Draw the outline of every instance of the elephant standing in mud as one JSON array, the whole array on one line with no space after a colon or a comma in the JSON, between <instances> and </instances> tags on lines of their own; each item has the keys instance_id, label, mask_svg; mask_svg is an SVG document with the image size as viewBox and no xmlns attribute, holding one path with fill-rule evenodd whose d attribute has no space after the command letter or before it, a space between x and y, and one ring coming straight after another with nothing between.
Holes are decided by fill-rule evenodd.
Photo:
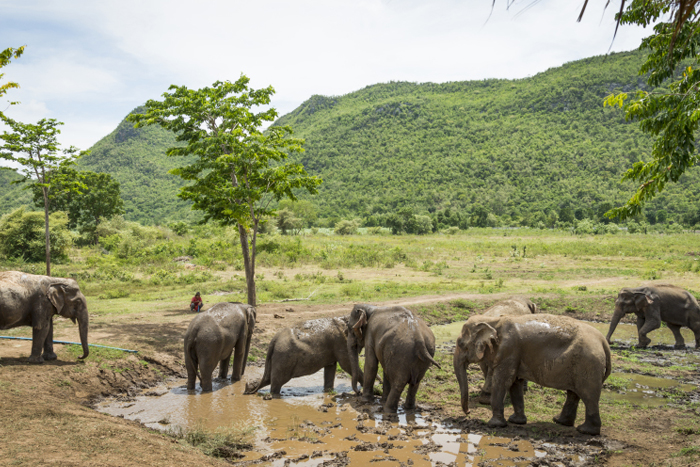
<instances>
[{"instance_id":1,"label":"elephant standing in mud","mask_svg":"<svg viewBox=\"0 0 700 467\"><path fill-rule=\"evenodd\" d=\"M230 359L235 350L231 379L234 382L240 380L244 372L256 319L256 312L254 307L238 303L225 302L216 304L206 311L199 314L192 320L186 332L184 341L185 363L188 375L187 390L194 390L197 376L203 392L212 391L212 375L217 365L220 365L219 378L227 379Z\"/></svg>"},{"instance_id":2,"label":"elephant standing in mud","mask_svg":"<svg viewBox=\"0 0 700 467\"><path fill-rule=\"evenodd\" d=\"M486 319L495 318L503 316L514 316L527 315L537 313L538 309L536 305L530 299L520 296L514 296L508 299L498 302L487 309L480 315L473 318L476 319ZM486 404L490 404L491 392L491 386L492 382L490 369L486 362L481 362L480 366L484 375L484 383L479 400L480 403ZM526 381L523 388L527 387Z\"/></svg>"},{"instance_id":3,"label":"elephant standing in mud","mask_svg":"<svg viewBox=\"0 0 700 467\"><path fill-rule=\"evenodd\" d=\"M337 364L350 375L352 371L347 343L347 317L336 317L334 318L324 318L307 321L296 327L282 329L272 339L268 347L263 377L258 383L247 383L245 394L253 394L267 385L271 385L270 392L272 396L280 396L281 387L293 378L313 374L324 368L324 391L333 391ZM364 377L360 370L360 378Z\"/></svg>"},{"instance_id":4,"label":"elephant standing in mud","mask_svg":"<svg viewBox=\"0 0 700 467\"><path fill-rule=\"evenodd\" d=\"M535 314L522 316L507 316L482 320L470 318L464 326L456 344L453 362L461 393L461 404L465 413L469 413L469 389L466 369L469 363L487 363L492 372L492 392L491 397L492 417L488 425L494 427L503 427L507 425L504 415L504 395L509 391L514 413L507 421L524 425L527 421L524 411L523 381L528 380L547 387L565 390L568 394L560 414L554 418L554 422L567 426L574 426L579 400L583 400L586 410L584 423L576 428L583 434L600 435L601 421L599 411L599 401L603 383L611 373L611 355L609 345L601 333L591 326L568 317L545 314Z\"/></svg>"},{"instance_id":5,"label":"elephant standing in mud","mask_svg":"<svg viewBox=\"0 0 700 467\"><path fill-rule=\"evenodd\" d=\"M348 323L349 328L347 344L352 368L352 389L357 392L357 383L362 377L359 365L359 352L364 346L365 352L363 399L369 402L373 396L373 385L380 363L383 370L383 391L382 400L384 412L396 413L401 393L408 384L408 388L404 409L415 409L415 398L420 382L431 365L440 366L433 358L435 351L435 339L433 333L423 320L404 307L396 306L378 307L362 304L355 305L350 315Z\"/></svg>"},{"instance_id":6,"label":"elephant standing in mud","mask_svg":"<svg viewBox=\"0 0 700 467\"><path fill-rule=\"evenodd\" d=\"M8 329L20 326L31 326L33 330L32 348L29 362L40 363L46 360L55 360L57 357L53 350L53 316L57 314L78 323L83 355L78 358L83 359L89 356L88 339L89 320L86 299L75 280L28 274L16 271L0 272L0 329Z\"/></svg>"},{"instance_id":7,"label":"elephant standing in mud","mask_svg":"<svg viewBox=\"0 0 700 467\"><path fill-rule=\"evenodd\" d=\"M685 342L680 331L680 327L688 327L693 331L695 338L695 349L700 348L700 307L694 296L684 289L671 285L657 285L648 287L630 288L623 288L619 293L615 303L615 309L606 338L610 344L612 335L618 323L625 314L633 313L637 314L637 323L639 346L645 348L652 341L647 337L648 333L660 327L661 321L665 322L675 336L675 349L685 349Z\"/></svg>"}]
</instances>

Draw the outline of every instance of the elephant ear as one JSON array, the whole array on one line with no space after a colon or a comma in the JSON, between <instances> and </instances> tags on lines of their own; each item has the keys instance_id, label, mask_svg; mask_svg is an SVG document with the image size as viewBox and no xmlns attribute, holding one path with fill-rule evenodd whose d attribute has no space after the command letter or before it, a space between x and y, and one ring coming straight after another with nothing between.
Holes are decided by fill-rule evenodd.
<instances>
[{"instance_id":1,"label":"elephant ear","mask_svg":"<svg viewBox=\"0 0 700 467\"><path fill-rule=\"evenodd\" d=\"M66 295L64 287L60 285L50 285L47 294L48 298L55 308L57 313L61 314L60 313L64 307L66 299Z\"/></svg>"},{"instance_id":2,"label":"elephant ear","mask_svg":"<svg viewBox=\"0 0 700 467\"><path fill-rule=\"evenodd\" d=\"M638 310L642 311L649 305L654 304L655 300L650 290L645 288L640 290L639 292L635 292L634 300L636 306Z\"/></svg>"},{"instance_id":3,"label":"elephant ear","mask_svg":"<svg viewBox=\"0 0 700 467\"><path fill-rule=\"evenodd\" d=\"M358 339L362 339L363 337L362 329L365 324L367 323L367 318L366 313L364 309L360 309L360 315L356 324L352 328L354 333Z\"/></svg>"},{"instance_id":4,"label":"elephant ear","mask_svg":"<svg viewBox=\"0 0 700 467\"><path fill-rule=\"evenodd\" d=\"M486 323L478 323L475 327L471 341L474 346L476 361L481 361L485 354L487 347L492 353L498 344L498 334L495 328Z\"/></svg>"}]
</instances>

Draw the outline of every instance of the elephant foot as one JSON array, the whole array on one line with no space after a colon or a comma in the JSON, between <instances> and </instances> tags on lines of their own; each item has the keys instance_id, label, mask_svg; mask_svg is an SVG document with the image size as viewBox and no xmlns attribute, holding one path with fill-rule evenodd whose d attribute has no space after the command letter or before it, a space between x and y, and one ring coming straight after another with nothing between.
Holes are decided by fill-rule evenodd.
<instances>
[{"instance_id":1,"label":"elephant foot","mask_svg":"<svg viewBox=\"0 0 700 467\"><path fill-rule=\"evenodd\" d=\"M44 362L44 359L40 356L31 356L28 358L28 362L30 363L34 363L39 364Z\"/></svg>"},{"instance_id":2,"label":"elephant foot","mask_svg":"<svg viewBox=\"0 0 700 467\"><path fill-rule=\"evenodd\" d=\"M412 410L416 409L416 405L415 402L409 403L410 402L406 402L405 404L404 402L403 408L406 410Z\"/></svg>"},{"instance_id":3,"label":"elephant foot","mask_svg":"<svg viewBox=\"0 0 700 467\"><path fill-rule=\"evenodd\" d=\"M506 420L502 418L492 417L487 424L490 427L505 427L508 425L507 424Z\"/></svg>"},{"instance_id":4,"label":"elephant foot","mask_svg":"<svg viewBox=\"0 0 700 467\"><path fill-rule=\"evenodd\" d=\"M53 352L49 353L44 353L42 356L43 360L46 361L52 361L57 359L57 355Z\"/></svg>"},{"instance_id":5,"label":"elephant foot","mask_svg":"<svg viewBox=\"0 0 700 467\"><path fill-rule=\"evenodd\" d=\"M600 435L600 429L601 427L588 422L583 423L585 424L580 425L575 429L581 433L591 435Z\"/></svg>"},{"instance_id":6,"label":"elephant foot","mask_svg":"<svg viewBox=\"0 0 700 467\"><path fill-rule=\"evenodd\" d=\"M516 424L523 425L527 423L527 418L524 414L518 415L519 414L514 414L509 417L508 422Z\"/></svg>"},{"instance_id":7,"label":"elephant foot","mask_svg":"<svg viewBox=\"0 0 700 467\"><path fill-rule=\"evenodd\" d=\"M686 345L684 343L682 344L675 344L674 347L675 350L684 350L686 349Z\"/></svg>"},{"instance_id":8,"label":"elephant foot","mask_svg":"<svg viewBox=\"0 0 700 467\"><path fill-rule=\"evenodd\" d=\"M231 382L233 383L237 382L241 380L241 376L237 377L232 376L231 378ZM226 378L223 379L226 380Z\"/></svg>"},{"instance_id":9,"label":"elephant foot","mask_svg":"<svg viewBox=\"0 0 700 467\"><path fill-rule=\"evenodd\" d=\"M486 405L491 405L491 395L487 393L481 393L477 400L478 403Z\"/></svg>"},{"instance_id":10,"label":"elephant foot","mask_svg":"<svg viewBox=\"0 0 700 467\"><path fill-rule=\"evenodd\" d=\"M560 414L561 415L553 417L553 421L558 424L565 426L573 426L575 420L570 418L571 417L566 417Z\"/></svg>"}]
</instances>

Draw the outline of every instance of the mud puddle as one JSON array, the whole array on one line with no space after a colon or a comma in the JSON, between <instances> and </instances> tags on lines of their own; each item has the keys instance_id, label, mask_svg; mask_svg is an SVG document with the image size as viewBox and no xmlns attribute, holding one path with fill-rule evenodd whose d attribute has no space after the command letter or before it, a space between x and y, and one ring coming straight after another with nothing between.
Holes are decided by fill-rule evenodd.
<instances>
[{"instance_id":1,"label":"mud puddle","mask_svg":"<svg viewBox=\"0 0 700 467\"><path fill-rule=\"evenodd\" d=\"M611 379L617 388L613 390L604 390L601 396L603 399L625 401L640 405L657 407L673 402L668 397L670 391L675 393L682 392L689 393L698 389L698 386L693 384L683 384L673 379L669 379L637 374L625 373L611 373Z\"/></svg>"},{"instance_id":2,"label":"mud puddle","mask_svg":"<svg viewBox=\"0 0 700 467\"><path fill-rule=\"evenodd\" d=\"M378 411L379 404L359 405L359 398L352 395L348 380L339 378L335 381L338 395L327 395L322 392L323 372L290 381L283 389L281 399L264 400L265 390L255 396L243 395L245 381L260 378L263 368L247 368L244 381L233 384L215 381L214 392L203 394L198 391L188 394L184 380L176 380L148 390L136 397L106 400L97 407L98 411L138 421L149 427L161 430L203 428L213 431L220 427L254 427L254 448L238 460L239 465L302 466L359 465L396 466L401 465L430 466L447 464L465 466L487 465L510 466L527 466L544 459L564 465L583 465L601 452L600 448L584 446L572 450L570 446L563 446L517 438L511 439L466 432L441 422L434 410L428 409L395 415L385 415Z\"/></svg>"}]
</instances>

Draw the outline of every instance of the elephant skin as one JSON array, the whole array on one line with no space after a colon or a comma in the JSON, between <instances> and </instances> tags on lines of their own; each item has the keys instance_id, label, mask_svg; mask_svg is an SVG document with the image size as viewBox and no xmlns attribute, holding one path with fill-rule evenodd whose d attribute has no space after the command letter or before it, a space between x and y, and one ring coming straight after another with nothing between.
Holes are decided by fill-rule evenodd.
<instances>
[{"instance_id":1,"label":"elephant skin","mask_svg":"<svg viewBox=\"0 0 700 467\"><path fill-rule=\"evenodd\" d=\"M516 316L533 314L539 312L536 304L526 297L520 296L514 296L508 299L498 302L491 306L480 315L483 318L496 318L504 316ZM482 362L480 366L484 375L484 384L479 398L479 402L488 405L490 404L491 390L491 375L490 370L486 363ZM528 387L525 381L524 390Z\"/></svg>"},{"instance_id":2,"label":"elephant skin","mask_svg":"<svg viewBox=\"0 0 700 467\"><path fill-rule=\"evenodd\" d=\"M415 408L415 398L420 382L431 365L440 366L433 358L435 351L435 339L432 332L423 320L416 316L409 310L400 306L378 307L362 304L354 305L348 321L349 330L347 343L352 367L352 388L357 393L357 383L362 377L359 366L359 351L365 347L365 360L363 384L363 399L367 402L371 401L373 396L373 385L380 363L383 370L383 393L382 398L383 410L388 413L396 413L400 397L405 387L409 385L404 408L409 409Z\"/></svg>"},{"instance_id":3,"label":"elephant skin","mask_svg":"<svg viewBox=\"0 0 700 467\"><path fill-rule=\"evenodd\" d=\"M30 274L14 271L0 272L0 329L8 329L20 326L31 326L33 330L32 348L29 363L41 363L46 360L55 360L57 357L53 350L53 315L58 314L78 324L83 354L80 359L87 358L89 354L88 341L89 320L86 299L75 280Z\"/></svg>"},{"instance_id":4,"label":"elephant skin","mask_svg":"<svg viewBox=\"0 0 700 467\"><path fill-rule=\"evenodd\" d=\"M665 322L674 335L675 339L675 349L685 349L685 342L680 331L680 327L688 327L693 331L695 338L695 349L700 348L700 307L694 296L684 289L671 285L657 285L648 287L630 288L623 288L619 293L615 303L615 309L606 338L610 344L612 335L621 318L626 314L633 313L637 315L638 342L640 347L644 348L648 346L651 341L646 335L650 332L659 328L661 321Z\"/></svg>"},{"instance_id":5,"label":"elephant skin","mask_svg":"<svg viewBox=\"0 0 700 467\"><path fill-rule=\"evenodd\" d=\"M324 391L333 391L337 364L348 374L352 373L347 344L347 318L334 317L336 318L324 318L307 321L293 328L286 328L278 332L271 341L268 347L263 378L257 383L248 383L244 394L253 394L269 384L271 396L279 396L282 386L293 378L313 374L324 368Z\"/></svg>"},{"instance_id":6,"label":"elephant skin","mask_svg":"<svg viewBox=\"0 0 700 467\"><path fill-rule=\"evenodd\" d=\"M466 369L469 363L487 363L492 372L492 392L491 396L492 418L487 424L492 427L503 427L507 425L504 415L504 398L508 390L515 413L507 421L518 424L525 424L527 420L524 411L523 381L528 380L547 387L565 390L568 396L561 412L553 421L568 426L574 426L579 399L585 403L585 422L576 429L583 434L600 435L601 421L599 411L599 399L603 384L611 372L611 357L609 345L601 333L591 326L568 317L545 314L535 314L485 319L469 319L464 326L456 344L453 360L455 373L460 387L462 408L468 414L469 395Z\"/></svg>"},{"instance_id":7,"label":"elephant skin","mask_svg":"<svg viewBox=\"0 0 700 467\"><path fill-rule=\"evenodd\" d=\"M231 379L232 382L240 380L244 372L256 319L256 311L254 307L240 303L225 302L214 305L206 311L199 314L192 320L186 332L184 341L185 363L188 375L187 390L194 390L197 376L203 392L212 391L212 375L217 365L220 365L219 378L227 379L230 359L235 350Z\"/></svg>"}]
</instances>

